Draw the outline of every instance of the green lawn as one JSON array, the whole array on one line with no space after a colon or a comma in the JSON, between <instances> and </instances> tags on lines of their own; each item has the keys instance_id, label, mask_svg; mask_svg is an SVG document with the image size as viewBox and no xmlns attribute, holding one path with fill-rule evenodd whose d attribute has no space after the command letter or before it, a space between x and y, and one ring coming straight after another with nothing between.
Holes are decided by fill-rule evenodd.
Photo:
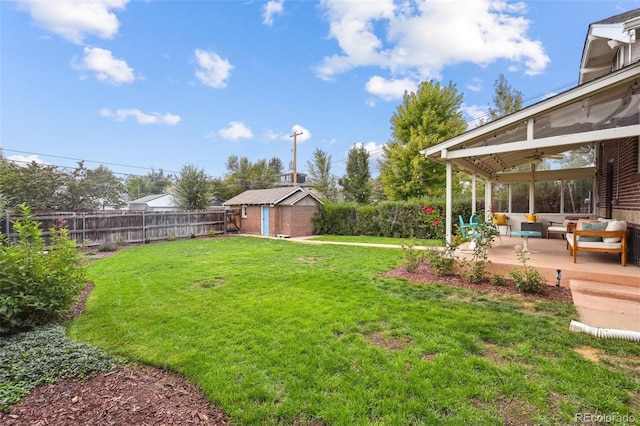
<instances>
[{"instance_id":1,"label":"green lawn","mask_svg":"<svg viewBox=\"0 0 640 426\"><path fill-rule=\"evenodd\" d=\"M602 340L568 331L569 321L577 318L571 304L540 302L530 298L499 296L381 277L380 272L397 266L402 260L398 249L303 244L280 240L238 237L176 241L127 249L89 265L89 275L96 285L87 303L85 315L68 326L70 335L116 354L183 373L227 413L234 424L284 424L321 422L342 425L471 424L555 424L572 422L577 413L615 413L640 416L640 344ZM587 350L598 355L599 362L586 359L577 352Z\"/></svg>"},{"instance_id":2,"label":"green lawn","mask_svg":"<svg viewBox=\"0 0 640 426\"><path fill-rule=\"evenodd\" d=\"M444 247L445 245L444 241L434 240L416 239L383 237L371 236L353 236L331 235L323 235L310 238L311 240L315 240L331 242L349 242L369 244L379 244L400 245L404 245L408 244L435 247Z\"/></svg>"}]
</instances>

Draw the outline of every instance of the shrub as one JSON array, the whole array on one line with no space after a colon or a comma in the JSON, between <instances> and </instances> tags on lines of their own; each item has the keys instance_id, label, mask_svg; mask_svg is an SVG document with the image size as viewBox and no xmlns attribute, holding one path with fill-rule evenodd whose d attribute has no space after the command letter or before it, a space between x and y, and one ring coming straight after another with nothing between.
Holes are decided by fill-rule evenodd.
<instances>
[{"instance_id":1,"label":"shrub","mask_svg":"<svg viewBox=\"0 0 640 426\"><path fill-rule=\"evenodd\" d=\"M503 286L506 282L506 281L505 277L499 274L492 274L489 279L490 283L496 286Z\"/></svg>"},{"instance_id":2,"label":"shrub","mask_svg":"<svg viewBox=\"0 0 640 426\"><path fill-rule=\"evenodd\" d=\"M118 244L116 243L104 243L100 245L98 249L99 252L110 252L117 251L118 247Z\"/></svg>"},{"instance_id":3,"label":"shrub","mask_svg":"<svg viewBox=\"0 0 640 426\"><path fill-rule=\"evenodd\" d=\"M444 251L434 250L427 250L425 255L429 264L435 272L439 275L443 276L452 274L454 270L454 258L453 254L456 246L447 245Z\"/></svg>"},{"instance_id":4,"label":"shrub","mask_svg":"<svg viewBox=\"0 0 640 426\"><path fill-rule=\"evenodd\" d=\"M402 245L402 250L404 258L404 265L407 272L411 273L418 269L418 268L423 261L425 256L424 252L420 250L415 249L415 244L413 240L409 240L407 243Z\"/></svg>"},{"instance_id":5,"label":"shrub","mask_svg":"<svg viewBox=\"0 0 640 426\"><path fill-rule=\"evenodd\" d=\"M67 229L50 229L50 244L47 251L39 222L30 217L30 211L24 204L20 206L22 217L12 223L18 234L18 241L14 244L10 244L5 236L0 234L4 244L0 244L0 334L10 333L47 323L67 313L76 299L86 282L85 269L79 265L80 258L75 243L69 236Z\"/></svg>"},{"instance_id":6,"label":"shrub","mask_svg":"<svg viewBox=\"0 0 640 426\"><path fill-rule=\"evenodd\" d=\"M544 293L547 286L546 279L534 268L527 264L528 259L527 254L520 245L516 245L515 248L518 259L522 265L522 270L513 269L509 271L509 274L512 278L518 290L524 293Z\"/></svg>"}]
</instances>

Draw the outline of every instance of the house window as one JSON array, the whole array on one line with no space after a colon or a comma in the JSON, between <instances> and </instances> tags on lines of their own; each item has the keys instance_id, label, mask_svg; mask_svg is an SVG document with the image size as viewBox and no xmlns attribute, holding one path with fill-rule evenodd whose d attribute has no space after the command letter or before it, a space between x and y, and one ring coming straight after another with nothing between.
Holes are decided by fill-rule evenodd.
<instances>
[{"instance_id":1,"label":"house window","mask_svg":"<svg viewBox=\"0 0 640 426\"><path fill-rule=\"evenodd\" d=\"M241 217L243 218L247 218L247 205L242 205L241 210Z\"/></svg>"}]
</instances>

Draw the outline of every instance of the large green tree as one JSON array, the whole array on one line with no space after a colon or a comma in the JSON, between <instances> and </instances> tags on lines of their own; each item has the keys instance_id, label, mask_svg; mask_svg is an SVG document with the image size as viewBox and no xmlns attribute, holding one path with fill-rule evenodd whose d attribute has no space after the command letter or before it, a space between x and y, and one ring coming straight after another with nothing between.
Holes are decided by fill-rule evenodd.
<instances>
[{"instance_id":1,"label":"large green tree","mask_svg":"<svg viewBox=\"0 0 640 426\"><path fill-rule=\"evenodd\" d=\"M8 160L1 160L0 165L0 193L3 197L6 210L17 210L18 206L23 203L34 210L47 210L58 209L62 201L61 196L64 190L67 179L66 173L54 166L33 162L23 166L19 166Z\"/></svg>"},{"instance_id":2,"label":"large green tree","mask_svg":"<svg viewBox=\"0 0 640 426\"><path fill-rule=\"evenodd\" d=\"M171 174L165 174L162 168L157 171L153 170L144 176L129 176L126 181L127 193L132 200L150 195L163 194L173 183L175 177Z\"/></svg>"},{"instance_id":3,"label":"large green tree","mask_svg":"<svg viewBox=\"0 0 640 426\"><path fill-rule=\"evenodd\" d=\"M337 179L331 172L331 167L332 157L324 151L317 147L316 148L311 159L307 163L308 181L313 188L325 198L332 201L335 201L337 197Z\"/></svg>"},{"instance_id":4,"label":"large green tree","mask_svg":"<svg viewBox=\"0 0 640 426\"><path fill-rule=\"evenodd\" d=\"M223 182L216 182L214 186L218 196L227 199L247 190L254 189L264 189L273 187L276 183L282 173L284 167L282 162L279 158L274 157L269 160L261 159L253 163L246 157L239 157L236 155L232 155L227 159L226 166L227 172Z\"/></svg>"},{"instance_id":5,"label":"large green tree","mask_svg":"<svg viewBox=\"0 0 640 426\"><path fill-rule=\"evenodd\" d=\"M447 140L465 131L467 126L461 111L462 95L458 93L454 84L450 83L446 87L432 81L421 83L417 92L405 93L402 101L391 119L392 139L384 148L384 158L380 163L380 176L385 193L390 200L405 200L444 193L445 188L445 170L444 166L424 158L419 151Z\"/></svg>"},{"instance_id":6,"label":"large green tree","mask_svg":"<svg viewBox=\"0 0 640 426\"><path fill-rule=\"evenodd\" d=\"M185 210L198 210L205 209L209 206L212 197L210 180L204 170L192 165L184 165L174 187L174 193L181 208Z\"/></svg>"},{"instance_id":7,"label":"large green tree","mask_svg":"<svg viewBox=\"0 0 640 426\"><path fill-rule=\"evenodd\" d=\"M370 202L372 189L370 180L371 176L369 166L369 153L363 145L357 145L350 149L347 158L346 175L338 181L343 188L346 201L354 201L361 204L365 204Z\"/></svg>"},{"instance_id":8,"label":"large green tree","mask_svg":"<svg viewBox=\"0 0 640 426\"><path fill-rule=\"evenodd\" d=\"M120 179L115 176L111 170L102 165L95 169L87 169L83 162L79 162L78 167L66 175L65 189L61 197L61 202L59 208L63 210L91 210L109 205L110 206L120 207L124 205L123 196L125 192L125 186Z\"/></svg>"}]
</instances>

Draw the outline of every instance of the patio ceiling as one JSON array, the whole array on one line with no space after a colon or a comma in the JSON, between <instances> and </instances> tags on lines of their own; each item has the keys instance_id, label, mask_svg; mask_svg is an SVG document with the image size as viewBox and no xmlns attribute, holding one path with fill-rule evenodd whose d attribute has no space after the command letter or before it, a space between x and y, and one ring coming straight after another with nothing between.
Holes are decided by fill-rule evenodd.
<instances>
[{"instance_id":1,"label":"patio ceiling","mask_svg":"<svg viewBox=\"0 0 640 426\"><path fill-rule=\"evenodd\" d=\"M440 163L451 161L453 168L481 176L492 181L507 181L514 167L529 163L536 163L543 159L581 147L622 138L640 136L639 112L640 108L640 65L637 63L552 97L514 113L466 132L447 141L421 151L427 158ZM569 169L575 172L564 171L568 178L588 174L593 175L596 169Z\"/></svg>"}]
</instances>

